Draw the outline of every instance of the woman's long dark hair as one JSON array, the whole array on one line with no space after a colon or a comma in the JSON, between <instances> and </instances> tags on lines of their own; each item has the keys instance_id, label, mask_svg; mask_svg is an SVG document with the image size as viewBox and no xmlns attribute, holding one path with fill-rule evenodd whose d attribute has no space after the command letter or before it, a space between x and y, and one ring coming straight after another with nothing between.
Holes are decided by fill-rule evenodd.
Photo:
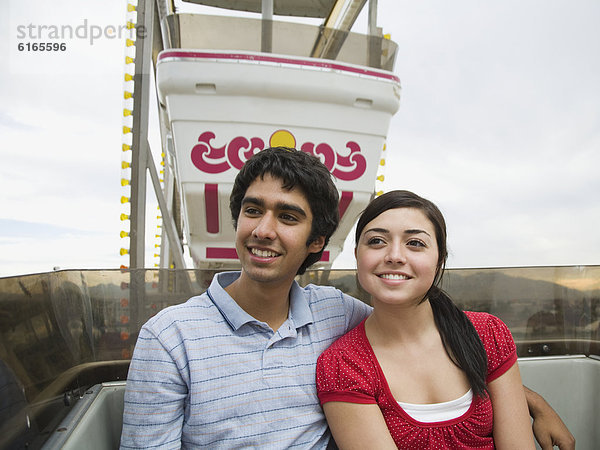
<instances>
[{"instance_id":1,"label":"woman's long dark hair","mask_svg":"<svg viewBox=\"0 0 600 450\"><path fill-rule=\"evenodd\" d=\"M434 227L438 249L438 261L435 278L432 285L424 297L422 301L430 301L436 326L439 332L446 352L453 363L465 372L474 395L483 397L487 395L486 381L487 371L487 356L481 340L472 323L462 310L457 307L451 299L439 286L442 279L448 254L446 241L447 237L445 220L442 214L435 204L409 191L395 190L384 194L373 200L362 213L357 224L355 238L357 246L362 232L368 223L387 210L401 208L414 208L422 211Z\"/></svg>"}]
</instances>

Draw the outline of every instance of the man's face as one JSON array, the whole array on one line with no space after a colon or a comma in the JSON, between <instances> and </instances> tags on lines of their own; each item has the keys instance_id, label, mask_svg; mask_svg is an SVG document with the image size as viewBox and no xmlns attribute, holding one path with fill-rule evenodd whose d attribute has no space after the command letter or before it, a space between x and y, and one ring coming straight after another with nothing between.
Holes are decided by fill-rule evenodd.
<instances>
[{"instance_id":1,"label":"man's face","mask_svg":"<svg viewBox=\"0 0 600 450\"><path fill-rule=\"evenodd\" d=\"M289 190L282 188L282 181L267 174L264 179L258 178L249 186L242 201L236 232L236 249L242 265L242 276L247 276L254 281L266 283L290 283L295 276L299 267L310 253L320 251L324 244L324 237L319 237L307 247L306 243L310 234L313 218L311 209L303 192L296 188Z\"/></svg>"}]
</instances>

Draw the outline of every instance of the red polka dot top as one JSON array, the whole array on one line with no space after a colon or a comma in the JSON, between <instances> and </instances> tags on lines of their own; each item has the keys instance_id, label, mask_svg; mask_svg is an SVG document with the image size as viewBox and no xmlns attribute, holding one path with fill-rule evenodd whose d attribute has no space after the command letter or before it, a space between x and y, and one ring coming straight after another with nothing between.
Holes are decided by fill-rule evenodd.
<instances>
[{"instance_id":1,"label":"red polka dot top","mask_svg":"<svg viewBox=\"0 0 600 450\"><path fill-rule=\"evenodd\" d=\"M492 406L489 397L484 399L474 396L470 408L461 417L441 422L419 422L407 414L393 397L381 368L366 336L363 322L332 344L318 359L317 368L317 389L321 404L331 401L339 401L364 404L378 404L381 409L389 430L397 446L403 449L443 449L447 448L460 449L474 448L493 449L492 427L493 421ZM484 345L488 360L488 372L486 380L488 383L505 373L517 360L516 347L507 326L498 318L489 314L480 312L464 312L473 324Z\"/></svg>"}]
</instances>

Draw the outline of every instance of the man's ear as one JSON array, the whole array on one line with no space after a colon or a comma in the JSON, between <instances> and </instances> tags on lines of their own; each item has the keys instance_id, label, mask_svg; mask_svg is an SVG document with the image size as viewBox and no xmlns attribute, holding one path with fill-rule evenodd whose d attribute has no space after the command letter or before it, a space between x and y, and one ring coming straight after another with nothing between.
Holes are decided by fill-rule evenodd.
<instances>
[{"instance_id":1,"label":"man's ear","mask_svg":"<svg viewBox=\"0 0 600 450\"><path fill-rule=\"evenodd\" d=\"M317 253L323 249L325 245L325 236L319 236L313 240L309 245L309 252L312 253Z\"/></svg>"}]
</instances>

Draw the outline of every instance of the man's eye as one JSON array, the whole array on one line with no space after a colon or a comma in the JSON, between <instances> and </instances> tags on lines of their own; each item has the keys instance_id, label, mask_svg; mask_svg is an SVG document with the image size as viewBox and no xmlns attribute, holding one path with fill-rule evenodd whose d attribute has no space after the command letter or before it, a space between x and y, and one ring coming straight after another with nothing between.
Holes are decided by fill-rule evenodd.
<instances>
[{"instance_id":1,"label":"man's eye","mask_svg":"<svg viewBox=\"0 0 600 450\"><path fill-rule=\"evenodd\" d=\"M245 207L244 213L248 215L258 215L260 214L260 210L256 208L252 207L247 207L246 209Z\"/></svg>"},{"instance_id":2,"label":"man's eye","mask_svg":"<svg viewBox=\"0 0 600 450\"><path fill-rule=\"evenodd\" d=\"M296 222L297 220L297 218L290 214L284 213L280 215L280 216L282 220L290 222Z\"/></svg>"}]
</instances>

